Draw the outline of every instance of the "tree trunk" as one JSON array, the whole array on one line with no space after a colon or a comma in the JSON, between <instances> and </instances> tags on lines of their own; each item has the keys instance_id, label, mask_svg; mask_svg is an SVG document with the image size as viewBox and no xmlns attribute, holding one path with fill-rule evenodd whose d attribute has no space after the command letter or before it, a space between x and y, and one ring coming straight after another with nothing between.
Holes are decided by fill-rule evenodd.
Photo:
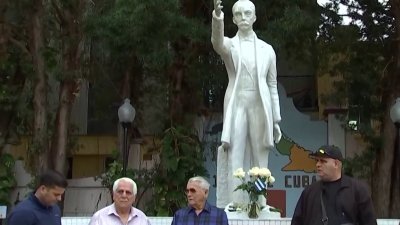
<instances>
[{"instance_id":1,"label":"tree trunk","mask_svg":"<svg viewBox=\"0 0 400 225\"><path fill-rule=\"evenodd\" d=\"M395 34L393 38L393 42L391 48L391 60L387 71L385 71L386 75L385 79L386 83L386 87L382 98L385 106L386 104L385 118L383 124L383 148L378 152L372 181L373 181L372 191L377 217L382 218L395 218L400 216L400 202L399 169L398 155L400 146L396 142L398 140L396 127L390 119L389 112L391 107L394 103L396 98L400 96L400 79L399 75L400 71L400 60L399 56L400 50L400 0L390 0L392 15L395 17Z\"/></svg>"},{"instance_id":2,"label":"tree trunk","mask_svg":"<svg viewBox=\"0 0 400 225\"><path fill-rule=\"evenodd\" d=\"M390 0L391 10L394 16L395 20L395 34L393 46L393 60L394 62L391 71L393 77L394 85L394 94L393 99L400 97L400 0ZM395 131L397 132L393 132L398 136L394 140L397 140L396 147L394 151L392 162L392 172L391 179L392 177L391 190L391 202L389 210L389 218L400 218L400 157L399 134L398 134L399 130ZM394 103L394 101L391 102Z\"/></svg>"},{"instance_id":3,"label":"tree trunk","mask_svg":"<svg viewBox=\"0 0 400 225\"><path fill-rule=\"evenodd\" d=\"M52 151L51 157L52 159L54 169L64 174L66 173L66 160L68 149L67 149L69 130L70 117L73 104L77 96L79 95L81 80L76 77L80 77L81 66L80 61L83 48L82 45L82 39L80 31L74 21L70 21L69 26L65 28L68 32L65 34L70 34L69 37L65 36L66 39L63 43L63 72L65 77L63 79L60 83L59 96L59 104L55 123L56 125L54 133L51 151ZM72 37L76 38L72 41L67 39ZM69 18L73 20L72 16L67 18ZM69 33L74 32L76 33Z\"/></svg>"},{"instance_id":4,"label":"tree trunk","mask_svg":"<svg viewBox=\"0 0 400 225\"><path fill-rule=\"evenodd\" d=\"M399 152L400 146L398 145L399 141L398 132L393 122L390 117L390 109L394 103L396 98L400 96L400 60L399 56L400 52L400 0L389 0L389 4L391 5L391 12L395 19L395 33L393 37L388 58L389 58L389 62L387 71L384 71L384 87L382 97L382 101L386 108L385 110L382 135L383 139L382 149L376 153L375 168L373 172L372 181L372 195L377 218L400 218L400 177Z\"/></svg>"},{"instance_id":5,"label":"tree trunk","mask_svg":"<svg viewBox=\"0 0 400 225\"><path fill-rule=\"evenodd\" d=\"M34 0L34 12L31 21L31 51L35 73L34 86L34 95L33 99L34 107L33 143L30 147L31 151L30 155L34 158L34 164L32 168L35 171L39 172L48 168L48 151L49 147L48 136L47 105L47 76L45 72L45 63L43 55L41 53L44 46L42 21L43 11L43 5L42 0Z\"/></svg>"},{"instance_id":6,"label":"tree trunk","mask_svg":"<svg viewBox=\"0 0 400 225\"><path fill-rule=\"evenodd\" d=\"M6 143L8 135L8 132L10 128L9 125L11 121L12 116L12 112L0 110L0 156L3 152L3 149Z\"/></svg>"},{"instance_id":7,"label":"tree trunk","mask_svg":"<svg viewBox=\"0 0 400 225\"><path fill-rule=\"evenodd\" d=\"M185 121L185 114L189 113L196 112L196 106L199 106L197 99L193 98L193 92L188 85L185 78L187 71L187 62L194 59L187 55L190 51L190 54L194 54L198 53L198 46L194 45L192 41L182 38L176 41L172 44L175 55L174 61L168 70L170 89L170 104L169 111L171 127L179 124L184 125L189 121ZM181 7L182 14L189 18L192 18L201 13L207 12L208 5L203 1L181 1L182 9ZM211 18L208 14L203 17L206 18Z\"/></svg>"},{"instance_id":8,"label":"tree trunk","mask_svg":"<svg viewBox=\"0 0 400 225\"><path fill-rule=\"evenodd\" d=\"M391 201L390 197L392 178L391 174L391 170L393 162L394 137L394 128L393 124L388 116L386 116L383 126L384 126L383 135L384 138L383 143L383 147L377 154L375 165L374 175L372 177L372 197L374 201L375 208L376 214L379 218L389 218L389 211L388 211ZM386 115L390 115L388 110Z\"/></svg>"},{"instance_id":9,"label":"tree trunk","mask_svg":"<svg viewBox=\"0 0 400 225\"><path fill-rule=\"evenodd\" d=\"M6 52L8 45L7 46L9 32L7 31L5 21L5 13L7 9L8 0L2 0L4 1L0 1L0 62L2 59L3 61L7 54L5 54L8 52Z\"/></svg>"},{"instance_id":10,"label":"tree trunk","mask_svg":"<svg viewBox=\"0 0 400 225\"><path fill-rule=\"evenodd\" d=\"M392 180L390 194L390 199L391 199L389 211L389 218L400 218L400 164L399 166L400 160L400 138L399 129L395 133L396 139L395 137L396 142L393 155L392 174L391 176ZM396 128L400 129L400 127Z\"/></svg>"},{"instance_id":11,"label":"tree trunk","mask_svg":"<svg viewBox=\"0 0 400 225\"><path fill-rule=\"evenodd\" d=\"M69 133L69 129L70 116L73 104L75 100L75 96L79 93L79 88L80 82L73 80L63 80L60 85L60 89L59 106L57 111L56 120L56 125L53 138L51 150L51 156L52 168L55 170L65 174L66 166L67 146Z\"/></svg>"},{"instance_id":12,"label":"tree trunk","mask_svg":"<svg viewBox=\"0 0 400 225\"><path fill-rule=\"evenodd\" d=\"M184 94L182 91L182 87L184 79L185 70L184 61L179 55L179 52L178 55L169 70L171 95L170 106L170 114L171 126L178 124L182 124L183 120L183 98L182 94Z\"/></svg>"},{"instance_id":13,"label":"tree trunk","mask_svg":"<svg viewBox=\"0 0 400 225\"><path fill-rule=\"evenodd\" d=\"M82 69L81 60L84 48L83 31L83 25L82 17L85 10L84 3L86 2L81 0L76 1L72 1L68 4L64 5L59 5L57 1L52 0L51 2L57 17L60 22L62 51L62 69L63 77L60 82L59 97L59 104L56 117L54 134L52 138L51 157L52 167L56 170L62 173L66 174L66 160L68 151L67 147L68 141L70 117L73 104L76 98L79 94L82 74Z\"/></svg>"}]
</instances>

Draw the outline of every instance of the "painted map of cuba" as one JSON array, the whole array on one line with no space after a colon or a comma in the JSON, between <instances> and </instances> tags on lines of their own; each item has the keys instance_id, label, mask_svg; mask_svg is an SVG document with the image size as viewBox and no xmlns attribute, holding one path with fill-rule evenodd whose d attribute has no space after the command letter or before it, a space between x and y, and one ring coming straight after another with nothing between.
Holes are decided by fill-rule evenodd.
<instances>
[{"instance_id":1,"label":"painted map of cuba","mask_svg":"<svg viewBox=\"0 0 400 225\"><path fill-rule=\"evenodd\" d=\"M290 161L288 164L283 167L282 166L282 171L303 171L307 173L311 173L315 172L316 168L315 167L315 160L309 158L309 155L312 151L306 149L302 147L296 143L287 136L284 133L281 140L276 146L276 148L279 153L283 155L287 155L289 157Z\"/></svg>"}]
</instances>

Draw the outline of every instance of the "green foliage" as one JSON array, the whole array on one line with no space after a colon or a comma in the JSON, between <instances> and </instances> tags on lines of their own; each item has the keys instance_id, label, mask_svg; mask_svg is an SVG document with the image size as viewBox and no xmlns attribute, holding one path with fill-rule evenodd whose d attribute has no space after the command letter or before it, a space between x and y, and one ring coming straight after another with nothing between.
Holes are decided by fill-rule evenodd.
<instances>
[{"instance_id":1,"label":"green foliage","mask_svg":"<svg viewBox=\"0 0 400 225\"><path fill-rule=\"evenodd\" d=\"M123 169L122 162L115 160L118 158L118 154L114 154L113 158L116 159L108 165L108 168L105 173L95 177L95 181L96 180L100 179L103 186L108 188L110 194L112 199L113 185L114 181L122 177L123 177ZM150 187L153 171L151 170L135 170L127 168L126 172L126 176L134 180L138 188L138 192L135 201L138 205L143 195L148 189Z\"/></svg>"},{"instance_id":2,"label":"green foliage","mask_svg":"<svg viewBox=\"0 0 400 225\"><path fill-rule=\"evenodd\" d=\"M275 0L271 1L265 1L265 3L259 3L263 7L261 17L257 16L258 19L256 23L259 23L264 26L260 33L276 50L278 56L278 59L283 57L290 62L289 65L301 65L305 63L309 65L315 65L315 53L316 55L315 42L316 31L320 23L321 17L320 13L321 9L315 1L284 1Z\"/></svg>"},{"instance_id":3,"label":"green foliage","mask_svg":"<svg viewBox=\"0 0 400 225\"><path fill-rule=\"evenodd\" d=\"M160 152L160 161L156 168L156 172L153 178L153 196L151 201L148 205L146 212L150 215L157 216L172 216L175 211L187 204L184 192L188 179L194 176L206 176L207 172L204 166L204 160L203 151L197 138L197 137L189 133L188 130L180 127L176 128L172 127L165 131Z\"/></svg>"},{"instance_id":4,"label":"green foliage","mask_svg":"<svg viewBox=\"0 0 400 225\"><path fill-rule=\"evenodd\" d=\"M138 170L127 169L127 177L134 179L138 187L138 192L136 200L136 204L138 204L145 192L151 189L152 193L150 201L145 203L146 207L145 211L148 216L172 216L175 211L187 204L184 192L188 179L194 176L207 176L207 172L204 166L204 160L203 151L196 136L189 133L187 129L181 128L169 128L164 133L161 146L159 146L159 159L153 169L149 170L142 169ZM122 176L122 164L118 161L113 161L105 173L94 179L102 179L102 184L112 192L112 186L114 181Z\"/></svg>"},{"instance_id":5,"label":"green foliage","mask_svg":"<svg viewBox=\"0 0 400 225\"><path fill-rule=\"evenodd\" d=\"M158 133L163 131L165 122L168 118L168 99L172 96L167 96L168 88L171 88L169 78L168 70L177 55L174 50L176 42L196 41L197 42L207 40L209 43L208 30L198 19L188 18L183 15L180 1L172 0L157 0L151 1L129 0L127 1L98 1L90 13L88 23L85 30L92 42L91 51L91 59L93 66L91 73L97 76L90 76L93 92L92 97L97 98L90 103L103 108L93 110L98 116L108 118L116 113L108 105L120 100L120 90L122 76L129 73L130 77L131 90L130 97L135 100L135 104L140 104L138 116L147 115L136 120L144 124L143 129L148 133ZM195 61L198 54L190 49L185 49L184 58L188 61ZM102 93L103 88L112 90L110 94L105 97ZM202 76L197 76L198 81ZM101 114L101 109L106 115ZM196 77L192 75L187 77Z\"/></svg>"},{"instance_id":6,"label":"green foliage","mask_svg":"<svg viewBox=\"0 0 400 225\"><path fill-rule=\"evenodd\" d=\"M172 53L169 45L176 40L183 37L198 38L202 36L199 27L196 21L186 18L181 14L179 1L171 0L159 0L149 1L129 0L127 1L116 1L114 5L107 4L108 8L104 8L100 11L93 11L88 23L87 30L88 34L93 38L99 41L104 48L112 54L110 60L118 62L117 69L121 69L121 64L130 63L136 56L143 67L152 70L158 70L163 68L171 62Z\"/></svg>"},{"instance_id":7,"label":"green foliage","mask_svg":"<svg viewBox=\"0 0 400 225\"><path fill-rule=\"evenodd\" d=\"M343 163L344 171L345 174L350 176L362 178L367 179L371 177L372 173L372 163L375 157L374 150L374 149L369 148L361 154L356 155L350 159L345 159Z\"/></svg>"},{"instance_id":8,"label":"green foliage","mask_svg":"<svg viewBox=\"0 0 400 225\"><path fill-rule=\"evenodd\" d=\"M18 86L12 85L12 79L14 75L16 72L16 65L12 65L11 63L5 63L0 61L0 104L2 107L1 111L10 111L18 100L18 96L17 94L19 90L20 86Z\"/></svg>"},{"instance_id":9,"label":"green foliage","mask_svg":"<svg viewBox=\"0 0 400 225\"><path fill-rule=\"evenodd\" d=\"M236 187L234 191L241 190L248 192L248 193L250 197L251 201L255 201L258 199L258 195L263 195L265 194L265 190L261 190L261 191L257 189L255 185L255 181L254 181L248 180L250 181L243 182L239 185ZM265 184L266 179L264 178L262 180Z\"/></svg>"},{"instance_id":10,"label":"green foliage","mask_svg":"<svg viewBox=\"0 0 400 225\"><path fill-rule=\"evenodd\" d=\"M107 165L106 164L106 169L105 173L95 177L95 181L96 180L100 179L103 186L104 186L110 190L110 194L112 194L112 187L115 180L122 177L123 172L123 168L122 163L119 159L119 151L117 150L113 150L112 152L112 156L113 162ZM133 178L131 169L127 168L127 177Z\"/></svg>"},{"instance_id":11,"label":"green foliage","mask_svg":"<svg viewBox=\"0 0 400 225\"><path fill-rule=\"evenodd\" d=\"M101 179L101 181L102 185L108 188L110 192L111 195L112 193L112 189L114 181L122 177L122 163L115 160L110 164L109 163L108 168L105 173L95 177L95 180L100 179ZM128 174L128 169L127 172L127 177L133 177L129 176L131 172L130 170Z\"/></svg>"},{"instance_id":12,"label":"green foliage","mask_svg":"<svg viewBox=\"0 0 400 225\"><path fill-rule=\"evenodd\" d=\"M9 130L10 134L12 132L19 133L24 127L20 121L24 119L22 115L24 113L28 113L26 102L23 97L26 95L28 90L24 90L27 86L28 74L32 72L32 65L25 58L21 57L21 52L13 46L7 46L6 55L3 59L1 55L0 56L0 117L5 120L9 119L12 121L5 122L2 124L9 124L12 131ZM2 138L8 136L8 133L3 133ZM20 105L24 105L22 110ZM2 127L0 130L6 128Z\"/></svg>"},{"instance_id":13,"label":"green foliage","mask_svg":"<svg viewBox=\"0 0 400 225\"><path fill-rule=\"evenodd\" d=\"M376 157L377 150L383 148L383 129L375 125L382 122L387 115L387 97L397 92L399 84L396 73L391 66L391 62L395 54L391 49L395 37L394 28L394 18L391 12L388 2L376 1L370 1L366 2L361 0L352 1L334 0L324 6L322 20L317 40L319 52L318 56L319 62L320 74L328 74L333 77L342 78L334 83L335 92L330 95L323 96L324 103L347 107L349 111L348 115L341 117L342 121L357 119L357 132L368 145L368 150L345 162L345 171L356 176L367 177L371 176L373 162ZM351 22L346 26L342 25L343 16L338 15L338 7L340 3L348 7L347 19Z\"/></svg>"},{"instance_id":14,"label":"green foliage","mask_svg":"<svg viewBox=\"0 0 400 225\"><path fill-rule=\"evenodd\" d=\"M10 206L11 204L9 200L10 200L10 193L16 186L16 181L14 173L14 169L15 161L13 157L9 154L4 154L0 155L0 205L6 205Z\"/></svg>"}]
</instances>

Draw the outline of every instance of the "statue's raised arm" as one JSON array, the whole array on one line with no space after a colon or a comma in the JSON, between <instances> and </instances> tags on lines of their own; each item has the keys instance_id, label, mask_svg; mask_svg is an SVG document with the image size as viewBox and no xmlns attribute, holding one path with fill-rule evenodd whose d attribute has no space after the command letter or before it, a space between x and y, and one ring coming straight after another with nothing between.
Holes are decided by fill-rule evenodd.
<instances>
[{"instance_id":1,"label":"statue's raised arm","mask_svg":"<svg viewBox=\"0 0 400 225\"><path fill-rule=\"evenodd\" d=\"M214 10L217 17L219 17L222 11L223 6L221 5L222 1L220 0L214 0Z\"/></svg>"}]
</instances>

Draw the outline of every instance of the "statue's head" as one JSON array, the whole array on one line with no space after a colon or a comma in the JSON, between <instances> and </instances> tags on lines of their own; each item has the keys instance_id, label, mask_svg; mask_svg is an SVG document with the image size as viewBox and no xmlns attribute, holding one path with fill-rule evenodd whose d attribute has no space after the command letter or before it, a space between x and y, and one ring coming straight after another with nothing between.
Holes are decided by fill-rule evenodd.
<instances>
[{"instance_id":1,"label":"statue's head","mask_svg":"<svg viewBox=\"0 0 400 225\"><path fill-rule=\"evenodd\" d=\"M238 25L239 30L245 30L252 29L252 26L256 20L256 16L255 5L249 0L239 0L233 5L232 9L233 19L234 24Z\"/></svg>"}]
</instances>

